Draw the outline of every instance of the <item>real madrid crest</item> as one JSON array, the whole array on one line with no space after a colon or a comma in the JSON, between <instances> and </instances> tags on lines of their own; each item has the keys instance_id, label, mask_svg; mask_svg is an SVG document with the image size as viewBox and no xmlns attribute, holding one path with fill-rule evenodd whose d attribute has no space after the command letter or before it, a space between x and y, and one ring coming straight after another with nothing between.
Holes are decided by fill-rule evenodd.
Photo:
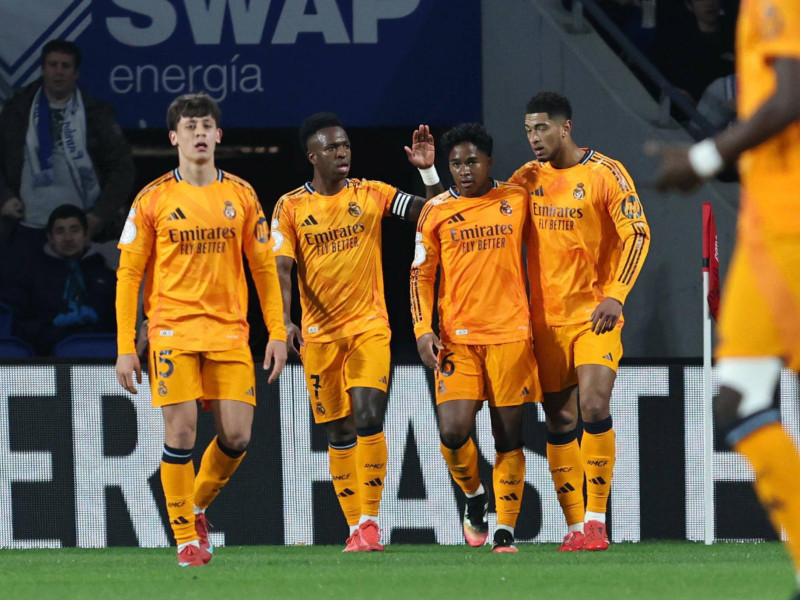
<instances>
[{"instance_id":1,"label":"real madrid crest","mask_svg":"<svg viewBox=\"0 0 800 600\"><path fill-rule=\"evenodd\" d=\"M512 213L512 208L510 204L505 200L502 200L500 204L500 212L504 215L509 217Z\"/></svg>"},{"instance_id":2,"label":"real madrid crest","mask_svg":"<svg viewBox=\"0 0 800 600\"><path fill-rule=\"evenodd\" d=\"M582 183L578 183L573 193L574 198L581 200L585 197L585 193L584 184Z\"/></svg>"},{"instance_id":3,"label":"real madrid crest","mask_svg":"<svg viewBox=\"0 0 800 600\"><path fill-rule=\"evenodd\" d=\"M232 202L226 200L224 207L223 213L226 218L231 219L235 218L236 214L236 211L234 207Z\"/></svg>"},{"instance_id":4,"label":"real madrid crest","mask_svg":"<svg viewBox=\"0 0 800 600\"><path fill-rule=\"evenodd\" d=\"M360 206L355 202L351 202L350 201L348 210L349 214L355 217L360 216L362 211L361 210Z\"/></svg>"}]
</instances>

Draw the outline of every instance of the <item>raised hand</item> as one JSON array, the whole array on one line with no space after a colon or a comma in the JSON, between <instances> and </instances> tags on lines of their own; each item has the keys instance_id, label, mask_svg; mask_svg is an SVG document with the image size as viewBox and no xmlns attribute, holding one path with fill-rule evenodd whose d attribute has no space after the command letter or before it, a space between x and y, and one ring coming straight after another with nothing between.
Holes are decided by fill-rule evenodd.
<instances>
[{"instance_id":1,"label":"raised hand","mask_svg":"<svg viewBox=\"0 0 800 600\"><path fill-rule=\"evenodd\" d=\"M404 146L408 159L411 164L419 169L425 169L434 165L435 155L435 142L428 125L421 125L413 133L411 147Z\"/></svg>"}]
</instances>

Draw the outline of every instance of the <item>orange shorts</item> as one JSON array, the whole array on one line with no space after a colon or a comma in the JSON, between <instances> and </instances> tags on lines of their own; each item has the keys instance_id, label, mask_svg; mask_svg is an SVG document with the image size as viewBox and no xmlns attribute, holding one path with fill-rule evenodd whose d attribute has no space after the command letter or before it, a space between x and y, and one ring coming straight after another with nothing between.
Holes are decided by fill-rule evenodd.
<instances>
[{"instance_id":1,"label":"orange shorts","mask_svg":"<svg viewBox=\"0 0 800 600\"><path fill-rule=\"evenodd\" d=\"M316 423L323 423L349 416L352 412L352 404L348 390L354 387L367 387L387 391L390 372L390 331L386 328L382 327L348 337L328 342L316 343L306 342L300 349L306 381Z\"/></svg>"},{"instance_id":2,"label":"orange shorts","mask_svg":"<svg viewBox=\"0 0 800 600\"><path fill-rule=\"evenodd\" d=\"M571 325L551 326L541 323L533 323L534 351L539 368L539 375L543 392L548 393L558 392L578 384L576 368L581 365L592 364L607 366L616 372L623 353L621 336L622 324L618 324L612 331L597 335L591 331L591 322Z\"/></svg>"},{"instance_id":3,"label":"orange shorts","mask_svg":"<svg viewBox=\"0 0 800 600\"><path fill-rule=\"evenodd\" d=\"M204 409L210 409L206 401L213 400L234 400L256 405L254 366L249 346L221 351L201 352L172 349L151 343L149 357L149 369L152 400L152 405L158 407L196 400L204 401Z\"/></svg>"},{"instance_id":4,"label":"orange shorts","mask_svg":"<svg viewBox=\"0 0 800 600\"><path fill-rule=\"evenodd\" d=\"M489 401L489 405L498 407L519 405L528 402L540 402L542 397L537 375L537 366L529 339L502 344L484 345L471 345L447 343L439 355L441 370L436 373L436 405L453 400L464 400Z\"/></svg>"},{"instance_id":5,"label":"orange shorts","mask_svg":"<svg viewBox=\"0 0 800 600\"><path fill-rule=\"evenodd\" d=\"M762 242L752 239L757 233L747 235L740 231L739 240L735 249L730 268L724 285L719 326L719 341L716 358L737 357L757 357L774 356L782 358L788 367L796 371L800 370L800 239L792 239L788 236L758 237Z\"/></svg>"}]
</instances>

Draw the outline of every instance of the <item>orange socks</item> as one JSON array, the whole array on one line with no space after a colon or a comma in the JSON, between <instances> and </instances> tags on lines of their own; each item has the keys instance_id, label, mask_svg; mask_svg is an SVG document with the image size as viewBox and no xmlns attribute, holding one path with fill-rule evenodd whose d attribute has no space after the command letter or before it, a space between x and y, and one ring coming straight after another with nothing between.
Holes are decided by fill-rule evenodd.
<instances>
[{"instance_id":1,"label":"orange socks","mask_svg":"<svg viewBox=\"0 0 800 600\"><path fill-rule=\"evenodd\" d=\"M379 432L362 435L365 431L359 430L356 448L356 463L357 479L360 485L361 515L378 517L379 510L386 474L386 467L388 452L384 433L382 428Z\"/></svg>"},{"instance_id":2,"label":"orange socks","mask_svg":"<svg viewBox=\"0 0 800 600\"><path fill-rule=\"evenodd\" d=\"M208 446L203 456L194 486L194 505L202 509L206 509L216 497L221 489L226 485L230 477L236 470L247 452L231 450L223 447L216 436Z\"/></svg>"},{"instance_id":3,"label":"orange socks","mask_svg":"<svg viewBox=\"0 0 800 600\"><path fill-rule=\"evenodd\" d=\"M735 443L734 450L742 454L748 459L756 474L755 489L761 503L767 511L774 527L779 535L784 528L788 538L785 544L792 560L796 572L800 572L800 459L797 448L779 423L773 422L756 429Z\"/></svg>"},{"instance_id":4,"label":"orange socks","mask_svg":"<svg viewBox=\"0 0 800 600\"><path fill-rule=\"evenodd\" d=\"M451 448L440 442L440 449L453 479L465 494L473 494L477 491L481 484L478 472L478 453L474 442L471 437L467 437L466 441L460 446L456 448Z\"/></svg>"},{"instance_id":5,"label":"orange socks","mask_svg":"<svg viewBox=\"0 0 800 600\"><path fill-rule=\"evenodd\" d=\"M347 522L350 527L358 525L361 512L361 502L359 493L358 476L356 466L356 441L346 447L329 446L329 467L334 489Z\"/></svg>"},{"instance_id":6,"label":"orange socks","mask_svg":"<svg viewBox=\"0 0 800 600\"><path fill-rule=\"evenodd\" d=\"M584 471L580 447L577 440L577 430L573 430L564 434L547 433L547 457L552 478L556 489L557 497L562 509L568 526L583 523L584 519L584 498L583 493Z\"/></svg>"},{"instance_id":7,"label":"orange socks","mask_svg":"<svg viewBox=\"0 0 800 600\"><path fill-rule=\"evenodd\" d=\"M163 452L160 473L163 490L165 495L169 519L177 545L197 539L194 515L194 487L195 475L191 449L178 449L170 447L165 444Z\"/></svg>"},{"instance_id":8,"label":"orange socks","mask_svg":"<svg viewBox=\"0 0 800 600\"><path fill-rule=\"evenodd\" d=\"M612 426L612 419L609 417L601 421L593 422L584 422L584 431L581 443L581 456L586 479L587 493L586 511L594 513L606 513L607 502L609 495L615 460L615 435Z\"/></svg>"},{"instance_id":9,"label":"orange socks","mask_svg":"<svg viewBox=\"0 0 800 600\"><path fill-rule=\"evenodd\" d=\"M513 532L520 510L524 487L525 459L522 447L510 452L496 452L496 456L493 474L493 481L498 525L508 525Z\"/></svg>"}]
</instances>

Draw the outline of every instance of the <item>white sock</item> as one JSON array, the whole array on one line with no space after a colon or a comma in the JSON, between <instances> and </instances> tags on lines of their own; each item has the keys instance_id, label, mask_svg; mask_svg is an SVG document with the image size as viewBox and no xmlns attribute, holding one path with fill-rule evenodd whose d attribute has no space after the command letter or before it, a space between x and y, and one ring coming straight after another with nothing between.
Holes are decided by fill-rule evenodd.
<instances>
[{"instance_id":1,"label":"white sock","mask_svg":"<svg viewBox=\"0 0 800 600\"><path fill-rule=\"evenodd\" d=\"M515 528L511 526L503 524L498 524L496 527L496 531L501 529L509 531L513 538Z\"/></svg>"},{"instance_id":2,"label":"white sock","mask_svg":"<svg viewBox=\"0 0 800 600\"><path fill-rule=\"evenodd\" d=\"M349 528L349 532L351 536L358 530L358 525L350 525Z\"/></svg>"},{"instance_id":3,"label":"white sock","mask_svg":"<svg viewBox=\"0 0 800 600\"><path fill-rule=\"evenodd\" d=\"M604 513L595 512L587 511L585 514L585 522L592 521L598 521L605 524L606 520L606 514Z\"/></svg>"},{"instance_id":4,"label":"white sock","mask_svg":"<svg viewBox=\"0 0 800 600\"><path fill-rule=\"evenodd\" d=\"M584 524L583 522L579 522L568 526L568 532L574 532L576 531L582 533L584 532Z\"/></svg>"},{"instance_id":5,"label":"white sock","mask_svg":"<svg viewBox=\"0 0 800 600\"><path fill-rule=\"evenodd\" d=\"M360 525L368 521L374 521L377 525L378 521L378 516L362 515L361 516L359 520L359 525Z\"/></svg>"},{"instance_id":6,"label":"white sock","mask_svg":"<svg viewBox=\"0 0 800 600\"><path fill-rule=\"evenodd\" d=\"M197 540L192 540L192 541L184 543L178 545L178 551L179 553L189 545L193 545L199 548L199 541Z\"/></svg>"},{"instance_id":7,"label":"white sock","mask_svg":"<svg viewBox=\"0 0 800 600\"><path fill-rule=\"evenodd\" d=\"M204 514L206 510L205 508L200 508L196 506L194 506L193 511L195 515L200 514Z\"/></svg>"},{"instance_id":8,"label":"white sock","mask_svg":"<svg viewBox=\"0 0 800 600\"><path fill-rule=\"evenodd\" d=\"M467 498L473 498L485 493L485 491L484 487L481 483L475 493L467 493L465 494Z\"/></svg>"}]
</instances>

